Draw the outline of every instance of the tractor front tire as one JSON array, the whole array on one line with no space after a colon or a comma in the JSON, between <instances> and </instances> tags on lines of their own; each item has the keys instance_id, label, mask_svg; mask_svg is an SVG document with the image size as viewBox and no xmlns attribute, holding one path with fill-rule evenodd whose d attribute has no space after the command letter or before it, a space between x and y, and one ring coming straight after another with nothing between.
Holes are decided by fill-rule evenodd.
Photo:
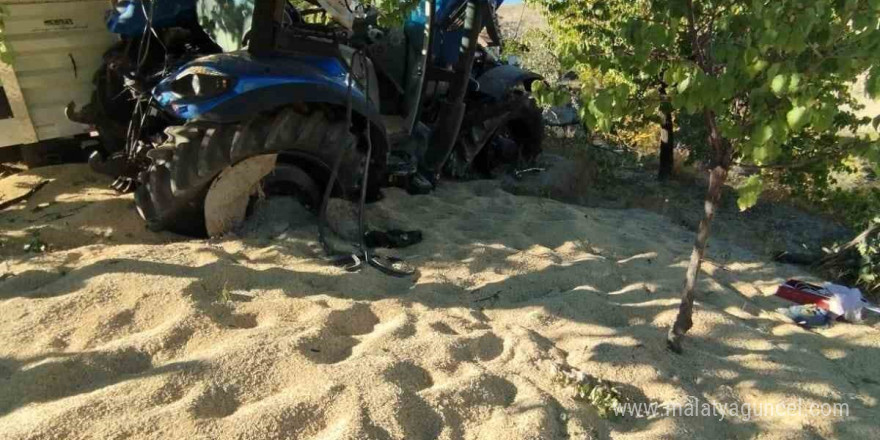
<instances>
[{"instance_id":1,"label":"tractor front tire","mask_svg":"<svg viewBox=\"0 0 880 440\"><path fill-rule=\"evenodd\" d=\"M270 115L259 115L241 124L222 124L195 122L166 129L167 139L163 144L148 153L151 163L139 176L140 185L135 194L136 207L152 231L166 230L184 235L202 237L206 236L205 211L205 199L212 182L223 170L251 157L268 154L279 154L279 161L284 157L292 157L306 165L304 168L317 174L328 173L338 154L343 154L337 186L345 195L357 190L364 155L356 149L357 138L352 134L343 118L334 118L321 109L303 110L299 108L288 107ZM326 183L326 176L312 175L314 181Z\"/></svg>"},{"instance_id":2,"label":"tractor front tire","mask_svg":"<svg viewBox=\"0 0 880 440\"><path fill-rule=\"evenodd\" d=\"M471 166L471 173L481 176L493 176L495 169L501 166L509 166L520 167L527 166L534 161L541 152L545 134L545 127L542 111L530 94L521 90L510 90L504 101L495 105L511 113L505 124L500 127L475 158ZM509 143L515 147L511 150L496 147Z\"/></svg>"},{"instance_id":3,"label":"tractor front tire","mask_svg":"<svg viewBox=\"0 0 880 440\"><path fill-rule=\"evenodd\" d=\"M542 146L545 135L545 127L542 109L537 104L530 94L515 90L508 98L518 110L508 123L508 128L511 138L518 144L521 158L528 162L533 161L542 151Z\"/></svg>"}]
</instances>

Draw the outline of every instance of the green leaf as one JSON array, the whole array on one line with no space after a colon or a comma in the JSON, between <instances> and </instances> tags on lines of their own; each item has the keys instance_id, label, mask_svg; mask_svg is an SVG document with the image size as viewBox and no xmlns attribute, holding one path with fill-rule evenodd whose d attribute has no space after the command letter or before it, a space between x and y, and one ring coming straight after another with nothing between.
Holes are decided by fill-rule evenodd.
<instances>
[{"instance_id":1,"label":"green leaf","mask_svg":"<svg viewBox=\"0 0 880 440\"><path fill-rule=\"evenodd\" d=\"M754 163L761 165L767 163L772 162L775 158L779 156L780 150L779 145L773 142L769 142L763 145L754 147L751 151L751 157Z\"/></svg>"},{"instance_id":2,"label":"green leaf","mask_svg":"<svg viewBox=\"0 0 880 440\"><path fill-rule=\"evenodd\" d=\"M804 106L796 106L787 112L786 119L789 127L796 132L801 130L810 121L810 117L808 108Z\"/></svg>"},{"instance_id":3,"label":"green leaf","mask_svg":"<svg viewBox=\"0 0 880 440\"><path fill-rule=\"evenodd\" d=\"M579 112L580 117L582 122L588 131L595 131L597 126L597 122L598 122L596 118L586 107L582 107Z\"/></svg>"},{"instance_id":4,"label":"green leaf","mask_svg":"<svg viewBox=\"0 0 880 440\"><path fill-rule=\"evenodd\" d=\"M678 93L684 93L692 83L692 77L688 75L685 79L678 83L677 88Z\"/></svg>"},{"instance_id":5,"label":"green leaf","mask_svg":"<svg viewBox=\"0 0 880 440\"><path fill-rule=\"evenodd\" d=\"M558 107L563 106L569 104L571 100L571 95L565 90L561 89L556 91L553 95L553 105Z\"/></svg>"},{"instance_id":6,"label":"green leaf","mask_svg":"<svg viewBox=\"0 0 880 440\"><path fill-rule=\"evenodd\" d=\"M880 98L880 65L874 65L871 69L866 81L865 86L865 90L868 95L871 99L876 99Z\"/></svg>"},{"instance_id":7,"label":"green leaf","mask_svg":"<svg viewBox=\"0 0 880 440\"><path fill-rule=\"evenodd\" d=\"M737 85L736 80L732 74L724 74L719 78L717 83L718 87L717 91L719 96L722 100L729 99L735 94Z\"/></svg>"},{"instance_id":8,"label":"green leaf","mask_svg":"<svg viewBox=\"0 0 880 440\"><path fill-rule=\"evenodd\" d=\"M665 42L665 28L659 25L655 24L650 24L643 30L642 35L644 40L654 46L662 46Z\"/></svg>"},{"instance_id":9,"label":"green leaf","mask_svg":"<svg viewBox=\"0 0 880 440\"><path fill-rule=\"evenodd\" d=\"M541 93L547 86L545 85L547 84L542 81L534 81L532 84L532 93Z\"/></svg>"},{"instance_id":10,"label":"green leaf","mask_svg":"<svg viewBox=\"0 0 880 440\"><path fill-rule=\"evenodd\" d=\"M765 60L758 58L747 66L746 71L750 78L754 78L770 64Z\"/></svg>"},{"instance_id":11,"label":"green leaf","mask_svg":"<svg viewBox=\"0 0 880 440\"><path fill-rule=\"evenodd\" d=\"M770 87L772 92L777 96L782 96L787 87L789 83L789 79L787 75L783 74L777 74L772 79Z\"/></svg>"},{"instance_id":12,"label":"green leaf","mask_svg":"<svg viewBox=\"0 0 880 440\"><path fill-rule=\"evenodd\" d=\"M766 74L768 78L774 78L779 72L782 67L780 63L773 63L767 70Z\"/></svg>"},{"instance_id":13,"label":"green leaf","mask_svg":"<svg viewBox=\"0 0 880 440\"><path fill-rule=\"evenodd\" d=\"M737 203L740 211L745 211L756 204L760 195L763 190L763 180L761 175L753 175L748 178L744 184L737 189L738 195Z\"/></svg>"},{"instance_id":14,"label":"green leaf","mask_svg":"<svg viewBox=\"0 0 880 440\"><path fill-rule=\"evenodd\" d=\"M594 113L598 115L608 115L612 112L613 106L613 99L610 93L606 91L602 91L595 97L593 101L593 105L595 109Z\"/></svg>"},{"instance_id":15,"label":"green leaf","mask_svg":"<svg viewBox=\"0 0 880 440\"><path fill-rule=\"evenodd\" d=\"M728 120L721 120L719 123L719 127L723 136L728 139L734 138L738 138L743 136L743 132L738 125Z\"/></svg>"},{"instance_id":16,"label":"green leaf","mask_svg":"<svg viewBox=\"0 0 880 440\"><path fill-rule=\"evenodd\" d=\"M753 130L751 139L753 143L757 146L763 145L773 138L773 127L768 124L764 125L758 126Z\"/></svg>"},{"instance_id":17,"label":"green leaf","mask_svg":"<svg viewBox=\"0 0 880 440\"><path fill-rule=\"evenodd\" d=\"M794 73L790 75L789 79L788 92L791 93L795 93L798 89L801 83L802 75L798 73Z\"/></svg>"},{"instance_id":18,"label":"green leaf","mask_svg":"<svg viewBox=\"0 0 880 440\"><path fill-rule=\"evenodd\" d=\"M816 111L811 112L811 122L814 130L820 133L830 129L834 121L834 117L836 113L836 109L830 105L824 105Z\"/></svg>"}]
</instances>

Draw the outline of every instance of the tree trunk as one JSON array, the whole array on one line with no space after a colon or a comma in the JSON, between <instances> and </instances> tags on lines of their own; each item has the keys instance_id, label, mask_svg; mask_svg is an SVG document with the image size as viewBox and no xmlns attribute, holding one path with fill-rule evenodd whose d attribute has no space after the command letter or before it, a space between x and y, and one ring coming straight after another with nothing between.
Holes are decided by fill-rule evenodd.
<instances>
[{"instance_id":1,"label":"tree trunk","mask_svg":"<svg viewBox=\"0 0 880 440\"><path fill-rule=\"evenodd\" d=\"M663 116L663 120L661 128L658 180L663 181L667 180L673 176L674 168L674 135L673 133L674 127L672 110L669 105L661 105L661 109ZM662 99L665 101L667 97L665 84L661 84L659 91Z\"/></svg>"},{"instance_id":2,"label":"tree trunk","mask_svg":"<svg viewBox=\"0 0 880 440\"><path fill-rule=\"evenodd\" d=\"M709 185L704 205L704 216L700 223L686 274L685 282L681 295L681 302L675 322L668 334L667 341L668 347L676 353L682 353L681 342L684 335L693 325L692 319L694 295L702 261L710 233L710 227L720 200L724 183L726 179L730 162L730 153L724 140L721 136L717 126L714 113L707 110L704 114L709 132L708 140L713 152L713 157L710 167L710 174Z\"/></svg>"},{"instance_id":3,"label":"tree trunk","mask_svg":"<svg viewBox=\"0 0 880 440\"><path fill-rule=\"evenodd\" d=\"M660 145L659 170L658 179L662 181L667 180L673 176L674 166L674 158L673 119L671 111L663 110L663 123L661 129Z\"/></svg>"}]
</instances>

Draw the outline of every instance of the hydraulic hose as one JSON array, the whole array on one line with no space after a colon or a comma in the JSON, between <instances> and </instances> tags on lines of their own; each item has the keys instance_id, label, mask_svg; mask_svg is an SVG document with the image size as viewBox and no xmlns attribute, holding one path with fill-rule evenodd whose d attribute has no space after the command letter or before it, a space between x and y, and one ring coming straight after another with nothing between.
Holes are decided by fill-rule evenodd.
<instances>
[{"instance_id":1,"label":"hydraulic hose","mask_svg":"<svg viewBox=\"0 0 880 440\"><path fill-rule=\"evenodd\" d=\"M381 256L371 255L371 250L366 242L367 233L366 229L365 212L366 197L373 150L371 122L367 119L365 132L367 148L358 204L358 252L348 254L339 252L333 248L326 239L325 231L327 220L327 209L333 188L336 182L343 157L347 151L344 149L339 152L332 168L330 178L325 189L319 211L318 231L319 235L319 240L325 252L334 263L344 266L345 270L352 272L357 271L366 263L386 274L397 277L405 277L411 275L413 271L401 269L399 260L389 259L386 263ZM352 124L352 91L355 72L354 66L356 58L360 56L361 69L365 74L365 89L370 90L370 75L367 67L365 50L361 49L353 53L347 88L346 111L346 126L350 128ZM367 94L367 103L370 104L369 92Z\"/></svg>"}]
</instances>

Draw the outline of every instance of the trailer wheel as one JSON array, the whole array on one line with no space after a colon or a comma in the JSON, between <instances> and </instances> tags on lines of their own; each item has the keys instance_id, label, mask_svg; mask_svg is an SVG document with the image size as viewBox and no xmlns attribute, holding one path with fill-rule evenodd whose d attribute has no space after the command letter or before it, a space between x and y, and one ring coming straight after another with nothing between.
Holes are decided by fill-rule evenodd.
<instances>
[{"instance_id":1,"label":"trailer wheel","mask_svg":"<svg viewBox=\"0 0 880 440\"><path fill-rule=\"evenodd\" d=\"M298 169L323 188L327 181L329 170L338 154L344 154L335 191L344 198L356 193L362 168L363 154L355 148L357 139L349 130L345 121L332 117L324 110L287 107L272 115L259 115L241 124L218 124L194 122L165 129L169 139L148 154L152 164L138 176L141 183L135 194L135 200L140 214L153 231L166 230L190 236L206 236L205 201L213 180L224 170L247 159L262 155L278 154L278 162L295 162ZM300 173L283 166L272 178L275 186L288 175L293 185L309 181ZM307 186L302 193L314 200L315 189Z\"/></svg>"}]
</instances>

